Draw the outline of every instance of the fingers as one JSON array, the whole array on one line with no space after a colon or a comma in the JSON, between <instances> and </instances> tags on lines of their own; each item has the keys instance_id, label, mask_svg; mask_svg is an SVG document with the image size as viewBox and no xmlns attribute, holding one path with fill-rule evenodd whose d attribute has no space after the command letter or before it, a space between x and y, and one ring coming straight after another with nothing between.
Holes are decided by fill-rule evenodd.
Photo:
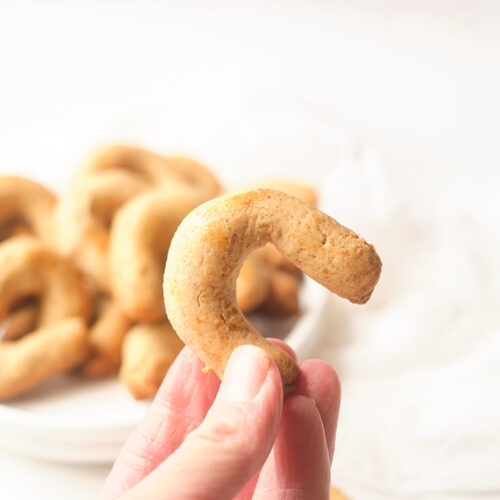
<instances>
[{"instance_id":1,"label":"fingers","mask_svg":"<svg viewBox=\"0 0 500 500\"><path fill-rule=\"evenodd\" d=\"M308 360L300 364L301 374L296 383L296 389L295 394L301 394L310 398L314 401L320 414L325 432L325 438L328 446L330 462L332 460L334 451L335 437L339 410L341 389L338 377L334 369L326 362L319 360Z\"/></svg>"},{"instance_id":2,"label":"fingers","mask_svg":"<svg viewBox=\"0 0 500 500\"><path fill-rule=\"evenodd\" d=\"M325 432L326 441L328 445L330 462L332 461L334 450L335 438L340 402L341 390L339 378L332 366L321 360L314 359L307 360L300 364L301 372L296 382L294 394L302 394L312 399L315 403L321 416ZM281 340L273 338L268 338L269 342L279 346L286 351L297 362L297 357L293 349Z\"/></svg>"},{"instance_id":3,"label":"fingers","mask_svg":"<svg viewBox=\"0 0 500 500\"><path fill-rule=\"evenodd\" d=\"M161 462L180 446L186 435L194 429L202 422L216 395L220 383L212 372L206 375L202 373L203 364L189 348L184 348L171 367L143 421L128 439L114 465L101 494L103 500L114 499L120 496L150 473Z\"/></svg>"},{"instance_id":4,"label":"fingers","mask_svg":"<svg viewBox=\"0 0 500 500\"><path fill-rule=\"evenodd\" d=\"M299 395L304 396L313 400L319 414L324 431L324 440L328 449L328 455L330 466L333 455L336 429L340 399L340 383L334 369L325 362L318 360L308 360L300 364L301 374L296 383L296 387L293 398ZM275 459L275 447L266 462L262 479L256 477L246 485L244 489L238 496L238 500L246 500L254 497L255 488L259 483L259 490L268 491L270 496L274 498L274 491L270 488L276 488L281 492L283 488L275 481L270 483L266 477L277 477L279 472L272 465ZM288 456L294 464L297 459L296 455L307 456L302 448L294 445ZM301 498L301 494L307 498L307 485L302 485L291 493L291 498ZM304 421L300 430L297 434L304 433L309 434L308 422ZM279 341L269 340L291 351L289 347ZM295 443L295 436L290 436L290 443ZM285 408L288 408L289 397L285 402ZM286 426L286 415L284 411L283 420ZM312 456L310 460L317 460ZM286 482L286 477L282 482Z\"/></svg>"},{"instance_id":5,"label":"fingers","mask_svg":"<svg viewBox=\"0 0 500 500\"><path fill-rule=\"evenodd\" d=\"M103 491L102 498L108 499L117 498L144 478L180 446L187 434L198 426L203 420L217 393L219 383L213 373L204 376L201 371L203 365L189 349L184 349L170 370L143 422L128 440L115 464ZM323 425L330 461L334 450L334 441L340 396L340 386L335 371L327 364L318 360L309 360L301 364L301 374L296 384L296 395L306 396L314 400ZM243 498L245 492L251 497L259 476L256 468L252 477L241 483L240 490L247 481L247 485L238 498ZM284 349L296 360L295 354L291 348L278 339L268 339L274 344ZM246 424L240 419L238 426L245 428ZM242 384L235 380L232 387L238 387Z\"/></svg>"},{"instance_id":6,"label":"fingers","mask_svg":"<svg viewBox=\"0 0 500 500\"><path fill-rule=\"evenodd\" d=\"M285 400L283 408L283 414L280 426L273 449L261 471L253 496L254 500L282 499L305 500L313 499L322 500L328 500L330 481L330 461L321 416L313 400L303 395L293 395Z\"/></svg>"},{"instance_id":7,"label":"fingers","mask_svg":"<svg viewBox=\"0 0 500 500\"><path fill-rule=\"evenodd\" d=\"M145 479L124 496L127 500L148 498L148 500L191 499L221 500L233 498L261 467L270 451L278 430L283 402L283 390L279 371L269 355L259 348L247 345L237 348L230 357L218 395L202 424L188 436L180 448Z\"/></svg>"}]
</instances>

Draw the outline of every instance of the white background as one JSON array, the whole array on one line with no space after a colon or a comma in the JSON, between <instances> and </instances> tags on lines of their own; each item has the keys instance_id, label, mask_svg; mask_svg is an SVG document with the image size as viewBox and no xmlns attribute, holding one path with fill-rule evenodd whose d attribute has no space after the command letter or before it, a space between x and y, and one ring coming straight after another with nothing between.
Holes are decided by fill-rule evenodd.
<instances>
[{"instance_id":1,"label":"white background","mask_svg":"<svg viewBox=\"0 0 500 500\"><path fill-rule=\"evenodd\" d=\"M500 392L498 309L498 172L500 163L500 10L498 2L444 1L401 2L138 2L0 3L0 172L30 173L60 189L71 176L83 152L106 140L130 140L165 151L184 149L214 165L227 183L239 183L259 173L288 173L323 184L328 176L335 178L324 202L341 221L352 224L378 246L384 261L384 278L372 304L360 313L335 300L325 332L332 333L315 353L334 363L345 385L334 479L358 500L385 498L500 498L500 413L496 401ZM0 458L2 489L11 498L90 498L96 495L108 469L36 462L1 453ZM339 166L338 134L328 143L328 129L336 130L340 123L380 151L379 157L360 158L364 166L346 179ZM305 140L287 144L297 133L297 120Z\"/></svg>"}]
</instances>

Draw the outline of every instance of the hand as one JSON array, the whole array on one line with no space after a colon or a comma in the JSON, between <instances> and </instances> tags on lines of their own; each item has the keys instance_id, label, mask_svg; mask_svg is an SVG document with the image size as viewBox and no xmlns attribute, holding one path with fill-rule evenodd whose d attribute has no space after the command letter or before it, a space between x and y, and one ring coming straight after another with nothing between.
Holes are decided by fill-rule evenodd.
<instances>
[{"instance_id":1,"label":"hand","mask_svg":"<svg viewBox=\"0 0 500 500\"><path fill-rule=\"evenodd\" d=\"M294 394L283 401L283 390L278 368L266 352L254 346L243 346L233 351L221 384L213 373L202 374L203 365L190 349L184 348L169 371L144 420L130 437L121 452L106 482L101 496L103 500L121 498L125 500L167 500L282 499L328 499L330 480L330 468L333 452L340 397L340 387L336 373L327 363L317 360L307 360L300 365L301 371ZM271 340L293 354L290 348L278 340Z\"/></svg>"}]
</instances>

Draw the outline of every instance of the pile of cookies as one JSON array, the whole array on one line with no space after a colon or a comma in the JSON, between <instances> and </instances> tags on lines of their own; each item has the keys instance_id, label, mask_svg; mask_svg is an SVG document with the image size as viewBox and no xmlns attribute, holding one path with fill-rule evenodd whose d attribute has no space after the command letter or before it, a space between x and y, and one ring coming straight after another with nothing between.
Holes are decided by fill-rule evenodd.
<instances>
[{"instance_id":1,"label":"pile of cookies","mask_svg":"<svg viewBox=\"0 0 500 500\"><path fill-rule=\"evenodd\" d=\"M173 330L166 316L162 292L162 279L170 241L183 218L197 206L223 193L222 185L210 170L192 159L178 156L165 156L130 145L109 145L92 151L84 160L69 189L58 198L46 188L28 179L0 176L0 401L13 398L52 376L72 370L90 378L118 375L136 399L151 397L155 394L166 372L183 345ZM272 315L292 315L299 311L298 293L301 279L301 272L269 244L250 255L241 269L237 282L237 303L245 314L257 310ZM245 188L269 187L288 192L315 206L316 196L314 188L290 182L265 182Z\"/></svg>"}]
</instances>

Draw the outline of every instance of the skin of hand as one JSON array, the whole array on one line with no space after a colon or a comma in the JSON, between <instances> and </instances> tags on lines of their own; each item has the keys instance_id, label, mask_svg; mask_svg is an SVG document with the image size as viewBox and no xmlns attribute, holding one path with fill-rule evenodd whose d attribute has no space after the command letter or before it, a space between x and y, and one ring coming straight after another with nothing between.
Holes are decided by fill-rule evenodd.
<instances>
[{"instance_id":1,"label":"skin of hand","mask_svg":"<svg viewBox=\"0 0 500 500\"><path fill-rule=\"evenodd\" d=\"M340 399L340 383L331 365L319 360L308 360L300 364L301 371L294 394L283 400L283 388L279 372L272 358L263 350L255 346L245 345L236 348L230 358L221 383L213 373L202 374L203 364L188 347L184 348L170 369L144 419L125 444L101 492L100 500L160 500L291 499L329 499L330 476ZM295 357L293 351L280 340L269 339Z\"/></svg>"}]
</instances>

